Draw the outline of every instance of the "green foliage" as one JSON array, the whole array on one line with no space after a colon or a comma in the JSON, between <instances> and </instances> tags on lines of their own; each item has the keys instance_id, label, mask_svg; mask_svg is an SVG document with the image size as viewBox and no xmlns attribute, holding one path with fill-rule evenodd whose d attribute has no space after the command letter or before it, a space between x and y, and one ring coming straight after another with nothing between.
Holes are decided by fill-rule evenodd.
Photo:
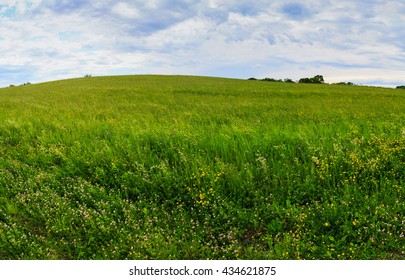
<instances>
[{"instance_id":1,"label":"green foliage","mask_svg":"<svg viewBox=\"0 0 405 280\"><path fill-rule=\"evenodd\" d=\"M261 79L261 81L272 82L282 82L282 80L281 79L267 78L263 78L265 79Z\"/></svg>"},{"instance_id":2,"label":"green foliage","mask_svg":"<svg viewBox=\"0 0 405 280\"><path fill-rule=\"evenodd\" d=\"M259 79L259 81L272 82L281 82L290 83L294 83L294 81L288 78L283 79L285 80L270 78L265 78L263 79ZM252 78L247 79L249 80L255 80L255 81L258 79L252 77Z\"/></svg>"},{"instance_id":3,"label":"green foliage","mask_svg":"<svg viewBox=\"0 0 405 280\"><path fill-rule=\"evenodd\" d=\"M283 81L286 83L294 83L294 81L293 80L289 78L285 78Z\"/></svg>"},{"instance_id":4,"label":"green foliage","mask_svg":"<svg viewBox=\"0 0 405 280\"><path fill-rule=\"evenodd\" d=\"M405 95L393 89L282 83L258 83L229 79L174 76L123 76L68 80L0 90L0 235L0 259L404 259L405 187Z\"/></svg>"},{"instance_id":5,"label":"green foliage","mask_svg":"<svg viewBox=\"0 0 405 280\"><path fill-rule=\"evenodd\" d=\"M299 83L303 83L318 84L322 84L324 83L324 79L322 75L317 75L311 78L301 78L299 81Z\"/></svg>"},{"instance_id":6,"label":"green foliage","mask_svg":"<svg viewBox=\"0 0 405 280\"><path fill-rule=\"evenodd\" d=\"M338 82L340 83L335 83L335 85L346 85L351 86L356 85L354 83L350 82Z\"/></svg>"}]
</instances>

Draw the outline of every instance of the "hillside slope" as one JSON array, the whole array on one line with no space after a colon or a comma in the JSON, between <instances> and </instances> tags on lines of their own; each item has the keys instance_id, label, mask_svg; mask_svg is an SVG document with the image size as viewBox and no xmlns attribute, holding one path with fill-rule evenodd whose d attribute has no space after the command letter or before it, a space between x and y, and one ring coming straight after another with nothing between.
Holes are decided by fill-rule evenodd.
<instances>
[{"instance_id":1,"label":"hillside slope","mask_svg":"<svg viewBox=\"0 0 405 280\"><path fill-rule=\"evenodd\" d=\"M404 259L405 189L405 94L401 90L352 86L289 84L206 77L180 76L149 76L145 75L83 78L0 89L0 259L302 259Z\"/></svg>"}]
</instances>

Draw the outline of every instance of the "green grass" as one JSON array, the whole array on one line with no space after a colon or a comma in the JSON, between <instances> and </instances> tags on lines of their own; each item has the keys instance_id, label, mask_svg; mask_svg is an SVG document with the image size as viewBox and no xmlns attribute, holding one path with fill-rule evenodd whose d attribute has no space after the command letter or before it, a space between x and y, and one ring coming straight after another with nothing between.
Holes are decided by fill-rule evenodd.
<instances>
[{"instance_id":1,"label":"green grass","mask_svg":"<svg viewBox=\"0 0 405 280\"><path fill-rule=\"evenodd\" d=\"M170 76L121 76L84 78L2 89L0 93L0 259L405 259L405 94L400 90L354 86L289 84L202 77Z\"/></svg>"}]
</instances>

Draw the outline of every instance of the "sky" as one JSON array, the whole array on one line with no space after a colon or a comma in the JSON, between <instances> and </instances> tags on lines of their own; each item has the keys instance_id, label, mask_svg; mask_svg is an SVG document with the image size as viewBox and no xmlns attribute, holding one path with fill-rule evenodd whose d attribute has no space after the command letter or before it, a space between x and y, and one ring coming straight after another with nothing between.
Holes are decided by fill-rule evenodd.
<instances>
[{"instance_id":1,"label":"sky","mask_svg":"<svg viewBox=\"0 0 405 280\"><path fill-rule=\"evenodd\" d=\"M327 83L341 82L392 87L405 84L405 0L358 0L354 1L308 0L295 1L275 0L147 0L120 1L112 0L0 0L0 88L29 82L33 83L94 75L168 74L212 76L246 79L252 77L259 78L294 79L323 75Z\"/></svg>"}]
</instances>

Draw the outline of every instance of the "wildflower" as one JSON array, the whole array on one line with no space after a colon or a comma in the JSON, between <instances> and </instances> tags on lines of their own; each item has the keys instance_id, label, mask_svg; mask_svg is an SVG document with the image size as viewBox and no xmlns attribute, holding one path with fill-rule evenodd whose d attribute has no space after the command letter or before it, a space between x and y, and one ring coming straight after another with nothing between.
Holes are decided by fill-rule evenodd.
<instances>
[{"instance_id":1,"label":"wildflower","mask_svg":"<svg viewBox=\"0 0 405 280\"><path fill-rule=\"evenodd\" d=\"M314 162L317 166L319 163L319 159L317 157L313 156L312 157L311 159L313 163Z\"/></svg>"}]
</instances>

